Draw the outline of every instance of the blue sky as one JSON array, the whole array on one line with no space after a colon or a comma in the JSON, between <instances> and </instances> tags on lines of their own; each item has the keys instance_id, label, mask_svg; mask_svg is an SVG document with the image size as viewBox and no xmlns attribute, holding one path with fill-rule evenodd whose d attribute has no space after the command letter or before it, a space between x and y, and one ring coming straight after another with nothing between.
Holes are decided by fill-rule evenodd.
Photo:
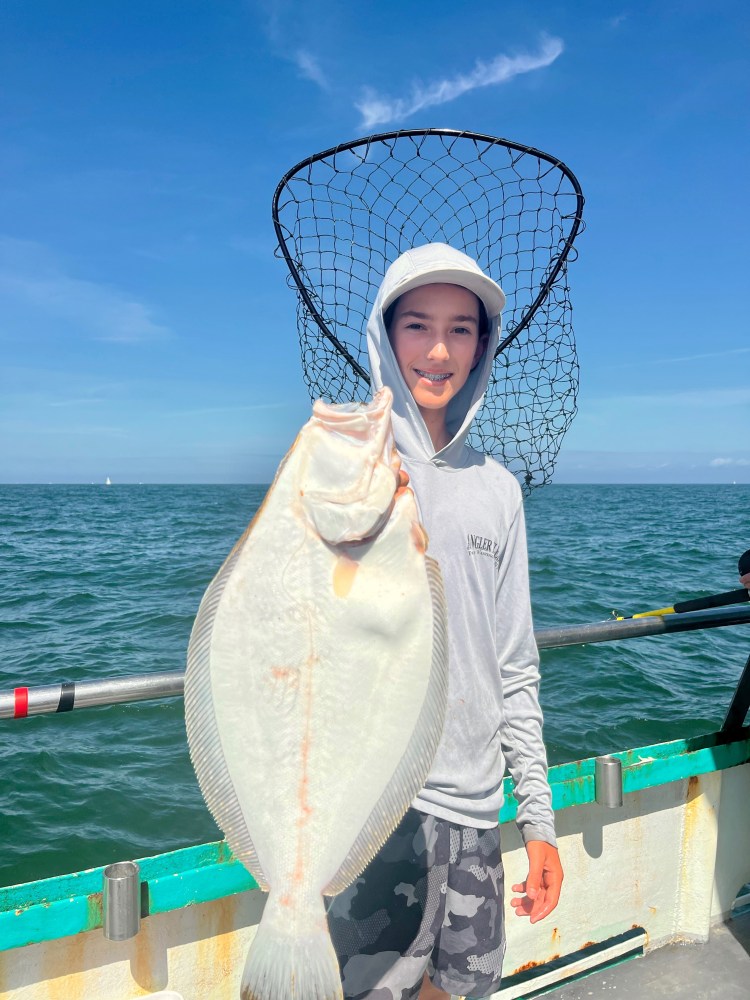
<instances>
[{"instance_id":1,"label":"blue sky","mask_svg":"<svg viewBox=\"0 0 750 1000\"><path fill-rule=\"evenodd\" d=\"M579 411L560 454L556 482L750 482L750 342L746 307L750 140L750 13L740 0L654 3L451 2L252 2L248 0L3 1L0 20L0 482L203 482L267 482L309 411L296 338L295 301L275 251L269 208L276 183L294 162L337 143L390 128L439 126L490 133L545 150L568 163L584 187L586 225L570 275L581 376Z\"/></svg>"}]
</instances>

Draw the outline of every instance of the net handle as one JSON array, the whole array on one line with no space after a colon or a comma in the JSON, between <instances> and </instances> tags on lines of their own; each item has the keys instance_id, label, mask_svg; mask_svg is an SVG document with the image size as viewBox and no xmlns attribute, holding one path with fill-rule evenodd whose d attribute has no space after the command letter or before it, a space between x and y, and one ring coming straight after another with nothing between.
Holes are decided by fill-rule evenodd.
<instances>
[{"instance_id":1,"label":"net handle","mask_svg":"<svg viewBox=\"0 0 750 1000\"><path fill-rule=\"evenodd\" d=\"M514 330L505 337L495 352L495 358L512 343L529 324L546 297L569 256L582 224L584 200L581 186L572 171L560 160L535 148L490 135L468 131L435 128L431 129L410 129L379 133L342 143L306 158L287 171L278 184L272 200L272 219L280 250L303 302L323 334L366 384L371 385L370 376L329 328L312 300L289 252L279 218L279 203L282 192L290 179L300 171L316 162L356 148L403 137L427 136L431 135L470 139L474 141L497 145L539 158L562 172L572 185L576 198L576 209L572 216L573 224L553 267L536 297ZM570 219L569 215L562 218Z\"/></svg>"}]
</instances>

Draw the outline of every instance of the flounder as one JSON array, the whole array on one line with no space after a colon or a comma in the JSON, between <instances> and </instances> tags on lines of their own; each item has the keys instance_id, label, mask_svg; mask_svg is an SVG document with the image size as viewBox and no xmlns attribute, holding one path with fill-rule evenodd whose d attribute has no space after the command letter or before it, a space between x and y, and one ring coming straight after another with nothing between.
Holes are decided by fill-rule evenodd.
<instances>
[{"instance_id":1,"label":"flounder","mask_svg":"<svg viewBox=\"0 0 750 1000\"><path fill-rule=\"evenodd\" d=\"M390 433L391 392L386 387L368 404L328 405L320 401L283 462L260 510L205 592L190 638L185 686L186 724L191 757L204 798L234 854L270 894L245 965L241 989L242 1000L333 1000L342 996L338 965L327 927L324 898L344 890L362 871L392 832L426 778L441 734L447 687L446 611L439 568L426 554L426 542L411 489L399 485L399 460Z\"/></svg>"}]
</instances>

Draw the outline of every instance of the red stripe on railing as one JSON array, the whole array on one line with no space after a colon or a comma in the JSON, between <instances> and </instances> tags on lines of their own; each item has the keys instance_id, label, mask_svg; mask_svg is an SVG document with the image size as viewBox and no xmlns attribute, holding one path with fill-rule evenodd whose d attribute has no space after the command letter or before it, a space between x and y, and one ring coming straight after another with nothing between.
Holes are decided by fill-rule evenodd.
<instances>
[{"instance_id":1,"label":"red stripe on railing","mask_svg":"<svg viewBox=\"0 0 750 1000\"><path fill-rule=\"evenodd\" d=\"M28 714L28 687L21 687L14 689L14 718L26 717Z\"/></svg>"}]
</instances>

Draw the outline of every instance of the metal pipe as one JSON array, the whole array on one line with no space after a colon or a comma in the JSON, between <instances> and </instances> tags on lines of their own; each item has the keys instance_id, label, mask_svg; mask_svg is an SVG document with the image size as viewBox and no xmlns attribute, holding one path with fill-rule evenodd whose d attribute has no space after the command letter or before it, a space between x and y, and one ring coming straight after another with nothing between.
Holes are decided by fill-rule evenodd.
<instances>
[{"instance_id":1,"label":"metal pipe","mask_svg":"<svg viewBox=\"0 0 750 1000\"><path fill-rule=\"evenodd\" d=\"M0 719L65 712L73 709L182 696L184 692L184 674L181 670L33 687L18 687L13 690L0 693ZM611 620L598 623L536 629L535 634L538 649L545 649L604 642L637 637L750 623L750 605L739 605L731 607L639 619Z\"/></svg>"},{"instance_id":2,"label":"metal pipe","mask_svg":"<svg viewBox=\"0 0 750 1000\"><path fill-rule=\"evenodd\" d=\"M140 929L140 900L141 896L140 870L137 863L130 861L112 863L103 869L103 933L108 940L123 941L134 937Z\"/></svg>"},{"instance_id":3,"label":"metal pipe","mask_svg":"<svg viewBox=\"0 0 750 1000\"><path fill-rule=\"evenodd\" d=\"M623 806L622 763L620 759L612 755L603 755L595 758L595 802L610 808L617 808Z\"/></svg>"},{"instance_id":4,"label":"metal pipe","mask_svg":"<svg viewBox=\"0 0 750 1000\"><path fill-rule=\"evenodd\" d=\"M738 605L730 607L638 619L611 620L598 623L536 629L535 634L538 648L542 649L596 643L652 635L658 635L750 623L750 606Z\"/></svg>"},{"instance_id":5,"label":"metal pipe","mask_svg":"<svg viewBox=\"0 0 750 1000\"><path fill-rule=\"evenodd\" d=\"M71 709L182 696L184 689L184 672L172 671L103 679L34 687L18 687L8 692L0 692L0 718L20 718L33 715L67 712Z\"/></svg>"}]
</instances>

